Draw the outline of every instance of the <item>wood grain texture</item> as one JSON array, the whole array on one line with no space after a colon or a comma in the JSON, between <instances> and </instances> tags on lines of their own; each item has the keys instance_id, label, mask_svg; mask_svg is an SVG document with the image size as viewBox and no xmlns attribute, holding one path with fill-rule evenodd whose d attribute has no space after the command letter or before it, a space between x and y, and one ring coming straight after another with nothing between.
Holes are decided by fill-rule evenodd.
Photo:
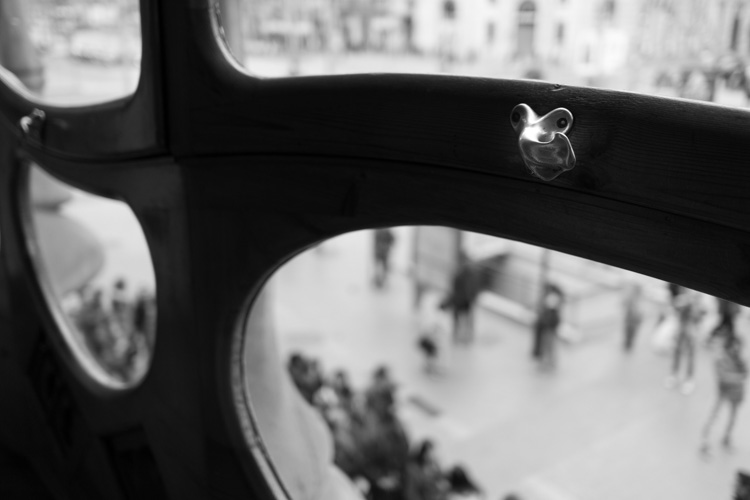
<instances>
[{"instance_id":1,"label":"wood grain texture","mask_svg":"<svg viewBox=\"0 0 750 500\"><path fill-rule=\"evenodd\" d=\"M263 243L265 253L283 261L291 254L315 242L341 233L369 227L422 224L447 225L535 244L676 282L745 304L750 304L749 232L640 205L631 204L536 182L413 164L384 165L380 162L334 159L257 157L244 159L186 162L189 206L245 212L248 224L265 228L266 235L256 235ZM287 232L281 225L297 225L294 231Z\"/></svg>"},{"instance_id":2,"label":"wood grain texture","mask_svg":"<svg viewBox=\"0 0 750 500\"><path fill-rule=\"evenodd\" d=\"M235 96L203 94L192 99L192 116L188 155L244 154L319 155L391 161L406 161L521 179L531 178L521 160L515 135L509 123L510 109L523 101L542 114L562 105L571 110L576 120L569 137L578 160L575 168L553 182L557 186L685 214L741 228L750 228L750 205L744 202L750 184L749 165L744 146L750 139L750 112L705 104L594 89L562 88L546 83L435 76L397 75L355 76L249 81Z\"/></svg>"},{"instance_id":3,"label":"wood grain texture","mask_svg":"<svg viewBox=\"0 0 750 500\"><path fill-rule=\"evenodd\" d=\"M599 89L560 86L554 83L437 75L356 75L271 79L258 79L242 73L224 59L202 10L193 11L194 38L186 43L188 71L195 75L182 90L186 100L174 111L189 120L173 120L173 153L179 157L258 154L345 157L393 162L412 162L526 180L531 179L521 160L509 116L514 105L527 102L540 115L562 105L572 111L575 122L569 136L578 161L576 167L551 183L566 189L650 207L742 229L750 228L750 204L746 202L750 186L750 162L745 151L750 140L750 111L697 102Z\"/></svg>"}]
</instances>

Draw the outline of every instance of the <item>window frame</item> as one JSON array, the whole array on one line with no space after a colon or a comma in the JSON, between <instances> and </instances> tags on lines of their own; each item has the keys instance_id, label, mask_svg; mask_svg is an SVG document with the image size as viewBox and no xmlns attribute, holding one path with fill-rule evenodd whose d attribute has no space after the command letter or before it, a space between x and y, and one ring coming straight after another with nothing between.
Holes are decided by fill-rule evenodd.
<instances>
[{"instance_id":1,"label":"window frame","mask_svg":"<svg viewBox=\"0 0 750 500\"><path fill-rule=\"evenodd\" d=\"M43 138L26 137L26 141L35 146L43 146L44 151L64 157L98 161L153 156L167 152L164 131L165 125L162 95L162 70L160 66L162 47L158 30L159 15L157 2L140 0L142 52L138 86L131 95L105 102L79 106L64 106L48 102L33 95L5 68L0 67L0 116L6 127L16 128L23 117L28 116L37 108L46 114L41 130Z\"/></svg>"},{"instance_id":2,"label":"window frame","mask_svg":"<svg viewBox=\"0 0 750 500\"><path fill-rule=\"evenodd\" d=\"M88 389L76 375L62 374L95 433L140 423L151 432L154 449L168 488L174 498L196 498L230 477L232 490L272 499L282 494L254 420L237 413L238 405L251 408L251 401L238 393L237 343L249 308L273 271L309 245L348 231L383 226L425 224L444 225L519 240L654 276L750 306L750 206L741 206L750 185L742 148L750 138L750 112L702 103L549 83L454 76L400 75L354 75L264 79L244 73L220 41L214 0L141 0L143 49L140 84L132 96L96 106L63 109L34 100L0 72L0 224L3 236L3 262L8 273L15 341L30 348L35 328L55 332L30 264L19 207L19 154L28 156L79 189L126 201L142 224L153 258L158 290L159 324L152 368L138 389L108 398ZM578 159L575 169L548 183L532 177L523 166L509 111L524 102L541 114L565 105L576 119L569 137ZM18 122L38 108L47 114L39 134L23 134ZM41 313L38 322L27 319L32 312Z\"/></svg>"}]
</instances>

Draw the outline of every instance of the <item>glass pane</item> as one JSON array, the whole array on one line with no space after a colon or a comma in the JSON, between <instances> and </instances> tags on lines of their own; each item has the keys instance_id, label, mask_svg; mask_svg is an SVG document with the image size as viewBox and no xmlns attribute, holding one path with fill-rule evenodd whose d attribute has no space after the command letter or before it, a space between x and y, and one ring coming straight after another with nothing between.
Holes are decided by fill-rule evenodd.
<instances>
[{"instance_id":1,"label":"glass pane","mask_svg":"<svg viewBox=\"0 0 750 500\"><path fill-rule=\"evenodd\" d=\"M0 0L0 64L16 76L27 89L37 96L56 104L67 105L87 104L109 100L131 94L136 88L140 72L141 42L139 0Z\"/></svg>"},{"instance_id":2,"label":"glass pane","mask_svg":"<svg viewBox=\"0 0 750 500\"><path fill-rule=\"evenodd\" d=\"M726 440L730 401L740 401L745 377L750 316L748 309L641 275L534 246L445 227L402 227L358 232L337 237L292 259L272 277L250 315L244 350L245 387L270 457L293 498L306 498L314 488L329 488L329 498L342 498L354 487L362 498L401 498L402 492L421 487L429 495L416 498L469 498L474 485L487 498L559 498L624 500L633 498L697 500L731 497L736 474L750 459L750 421L739 417ZM707 418L719 398L725 405L712 423ZM331 463L349 480L341 483Z\"/></svg>"},{"instance_id":3,"label":"glass pane","mask_svg":"<svg viewBox=\"0 0 750 500\"><path fill-rule=\"evenodd\" d=\"M223 37L235 57L252 75L269 76L387 72L424 73L451 73L493 77L542 79L570 85L586 85L712 101L733 106L747 106L750 76L747 63L750 52L750 18L739 3L692 1L683 2L594 0L583 2L456 2L452 0L371 2L348 0L329 2L293 0L214 0L223 25ZM487 26L492 26L492 37L487 36Z\"/></svg>"},{"instance_id":4,"label":"glass pane","mask_svg":"<svg viewBox=\"0 0 750 500\"><path fill-rule=\"evenodd\" d=\"M41 285L64 338L76 359L90 377L106 387L120 389L137 385L147 372L154 343L156 322L155 277L149 250L140 225L129 207L122 202L100 197L77 190L52 177L33 163L29 168L30 232L28 240Z\"/></svg>"}]
</instances>

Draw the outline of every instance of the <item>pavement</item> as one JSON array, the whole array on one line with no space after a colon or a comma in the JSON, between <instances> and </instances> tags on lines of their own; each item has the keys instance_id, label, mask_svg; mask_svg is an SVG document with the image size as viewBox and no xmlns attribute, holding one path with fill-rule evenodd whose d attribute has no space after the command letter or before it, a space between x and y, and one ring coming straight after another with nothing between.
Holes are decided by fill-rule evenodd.
<instances>
[{"instance_id":1,"label":"pavement","mask_svg":"<svg viewBox=\"0 0 750 500\"><path fill-rule=\"evenodd\" d=\"M514 491L527 500L670 500L730 499L737 469L750 471L750 426L746 407L740 410L735 435L736 448L731 453L717 447L709 458L698 454L701 430L715 397L714 375L708 350L698 350L697 389L689 397L663 388L670 360L652 351L648 335L642 334L633 353L622 353L618 328L576 344L560 345L557 371L541 372L530 359L530 328L488 310L478 310L475 341L470 345L445 344L450 352L443 374L428 375L416 346L421 319L413 307L412 285L409 276L409 229L399 229L394 259L396 269L383 291L372 288L371 232L363 231L333 239L287 263L271 280L275 298L274 311L282 359L294 350L318 358L325 372L340 368L348 370L355 389L364 388L374 367L386 363L398 384L398 409L413 442L426 437L435 440L442 465L465 464L492 500ZM712 437L718 443L724 419L723 413Z\"/></svg>"}]
</instances>

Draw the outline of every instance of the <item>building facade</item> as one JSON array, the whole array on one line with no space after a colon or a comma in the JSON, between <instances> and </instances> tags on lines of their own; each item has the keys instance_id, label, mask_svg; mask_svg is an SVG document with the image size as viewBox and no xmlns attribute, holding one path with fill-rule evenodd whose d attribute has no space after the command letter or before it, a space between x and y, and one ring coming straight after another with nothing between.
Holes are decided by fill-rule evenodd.
<instances>
[{"instance_id":1,"label":"building facade","mask_svg":"<svg viewBox=\"0 0 750 500\"><path fill-rule=\"evenodd\" d=\"M746 58L750 56L750 0L414 0L413 15L416 47L423 52L448 52L457 59L492 58L507 66L554 68L562 68L581 78L595 80L621 73L629 65L677 63L682 64L707 59L714 60L728 54Z\"/></svg>"}]
</instances>

